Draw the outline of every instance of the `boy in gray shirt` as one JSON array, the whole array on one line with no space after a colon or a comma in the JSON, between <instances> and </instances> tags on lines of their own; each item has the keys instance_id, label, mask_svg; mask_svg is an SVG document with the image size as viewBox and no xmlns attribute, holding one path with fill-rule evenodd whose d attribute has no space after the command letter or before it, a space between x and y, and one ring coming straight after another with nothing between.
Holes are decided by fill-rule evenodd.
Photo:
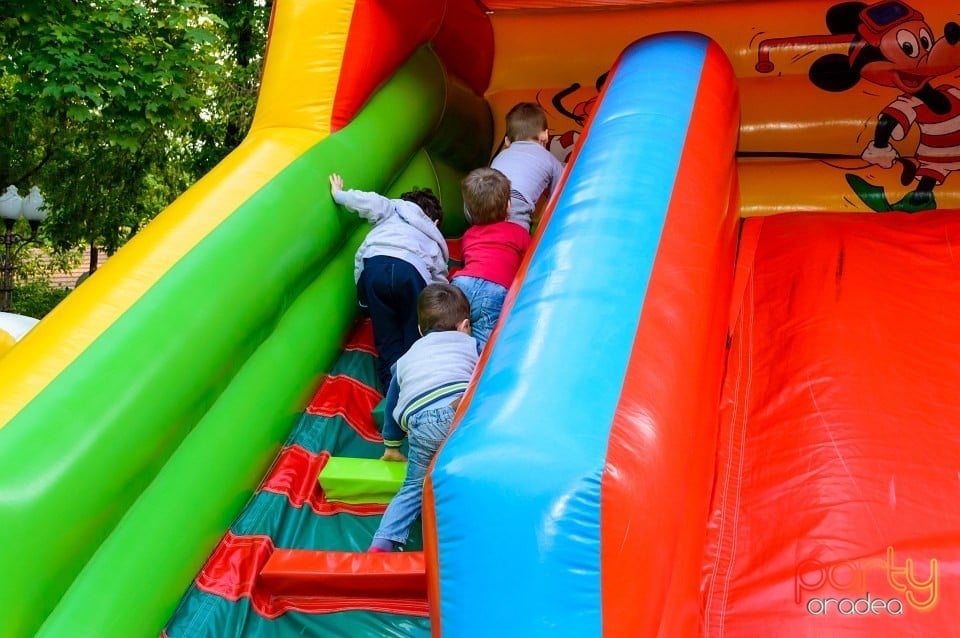
<instances>
[{"instance_id":1,"label":"boy in gray shirt","mask_svg":"<svg viewBox=\"0 0 960 638\"><path fill-rule=\"evenodd\" d=\"M549 138L546 114L537 103L524 102L513 106L506 116L505 148L492 160L491 168L497 169L507 177L511 184L511 207L508 221L512 221L530 231L533 213L540 198L545 192L549 198L558 185L564 168L563 164L546 149Z\"/></svg>"},{"instance_id":2,"label":"boy in gray shirt","mask_svg":"<svg viewBox=\"0 0 960 638\"><path fill-rule=\"evenodd\" d=\"M423 486L430 463L450 431L457 406L470 381L478 361L477 342L471 335L470 305L463 291L449 283L427 285L418 298L417 311L419 328L423 335L396 363L396 372L389 389L383 435L386 448L383 460L408 462L405 479L399 491L387 507L369 549L372 553L393 551L407 542L410 527L421 511ZM409 458L405 459L398 448L405 433L408 439Z\"/></svg>"}]
</instances>

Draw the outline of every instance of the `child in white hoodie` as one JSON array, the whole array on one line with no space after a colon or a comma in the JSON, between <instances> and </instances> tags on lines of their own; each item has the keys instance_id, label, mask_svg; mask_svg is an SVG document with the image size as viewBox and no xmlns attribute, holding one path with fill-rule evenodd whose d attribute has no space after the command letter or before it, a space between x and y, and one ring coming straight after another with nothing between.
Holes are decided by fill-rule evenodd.
<instances>
[{"instance_id":1,"label":"child in white hoodie","mask_svg":"<svg viewBox=\"0 0 960 638\"><path fill-rule=\"evenodd\" d=\"M439 228L442 217L442 209L435 195L428 189L418 189L402 194L400 199L389 199L376 193L343 189L342 177L335 173L330 176L331 193L334 201L355 212L374 225L356 253L354 273L359 303L368 309L373 325L374 340L379 356L379 375L384 391L389 386L392 366L420 336L417 319L417 300L422 290L430 283L446 283L449 253L446 242Z\"/></svg>"}]
</instances>

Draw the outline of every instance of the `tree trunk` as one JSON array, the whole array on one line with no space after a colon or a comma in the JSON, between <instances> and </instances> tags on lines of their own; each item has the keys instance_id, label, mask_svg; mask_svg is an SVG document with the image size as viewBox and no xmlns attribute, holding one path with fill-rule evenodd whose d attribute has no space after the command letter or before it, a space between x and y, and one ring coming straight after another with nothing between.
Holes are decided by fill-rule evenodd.
<instances>
[{"instance_id":1,"label":"tree trunk","mask_svg":"<svg viewBox=\"0 0 960 638\"><path fill-rule=\"evenodd\" d=\"M90 244L90 254L89 267L88 271L91 275L97 270L98 264L98 249L95 242L91 241Z\"/></svg>"}]
</instances>

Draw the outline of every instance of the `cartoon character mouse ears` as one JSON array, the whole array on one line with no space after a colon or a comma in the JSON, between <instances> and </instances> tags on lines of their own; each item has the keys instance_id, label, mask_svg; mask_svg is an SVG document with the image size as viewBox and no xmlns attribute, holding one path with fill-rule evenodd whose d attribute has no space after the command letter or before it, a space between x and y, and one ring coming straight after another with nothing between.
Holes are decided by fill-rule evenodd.
<instances>
[{"instance_id":1,"label":"cartoon character mouse ears","mask_svg":"<svg viewBox=\"0 0 960 638\"><path fill-rule=\"evenodd\" d=\"M901 0L887 0L869 5L862 2L844 2L833 6L827 11L826 22L830 35L801 36L769 39L761 41L758 52L758 61L754 68L760 73L771 73L775 67L770 60L770 53L773 49L788 48L806 48L811 46L849 43L850 47L846 66L858 72L868 60L859 59L867 44L876 48L885 35L893 29L906 22L918 20L923 21L924 15ZM832 54L820 59L829 58L836 54Z\"/></svg>"}]
</instances>

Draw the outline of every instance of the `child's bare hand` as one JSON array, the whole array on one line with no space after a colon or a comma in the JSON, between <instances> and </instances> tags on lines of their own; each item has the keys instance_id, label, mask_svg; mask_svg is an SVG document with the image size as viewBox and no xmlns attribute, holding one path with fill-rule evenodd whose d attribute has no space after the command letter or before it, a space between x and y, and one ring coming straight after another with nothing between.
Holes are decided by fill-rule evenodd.
<instances>
[{"instance_id":1,"label":"child's bare hand","mask_svg":"<svg viewBox=\"0 0 960 638\"><path fill-rule=\"evenodd\" d=\"M386 448L383 455L382 454L381 460L395 462L405 462L409 459L397 448Z\"/></svg>"},{"instance_id":2,"label":"child's bare hand","mask_svg":"<svg viewBox=\"0 0 960 638\"><path fill-rule=\"evenodd\" d=\"M338 192L343 190L343 181L342 177L338 174L334 173L329 176L329 178L331 189L331 195L334 195Z\"/></svg>"}]
</instances>

